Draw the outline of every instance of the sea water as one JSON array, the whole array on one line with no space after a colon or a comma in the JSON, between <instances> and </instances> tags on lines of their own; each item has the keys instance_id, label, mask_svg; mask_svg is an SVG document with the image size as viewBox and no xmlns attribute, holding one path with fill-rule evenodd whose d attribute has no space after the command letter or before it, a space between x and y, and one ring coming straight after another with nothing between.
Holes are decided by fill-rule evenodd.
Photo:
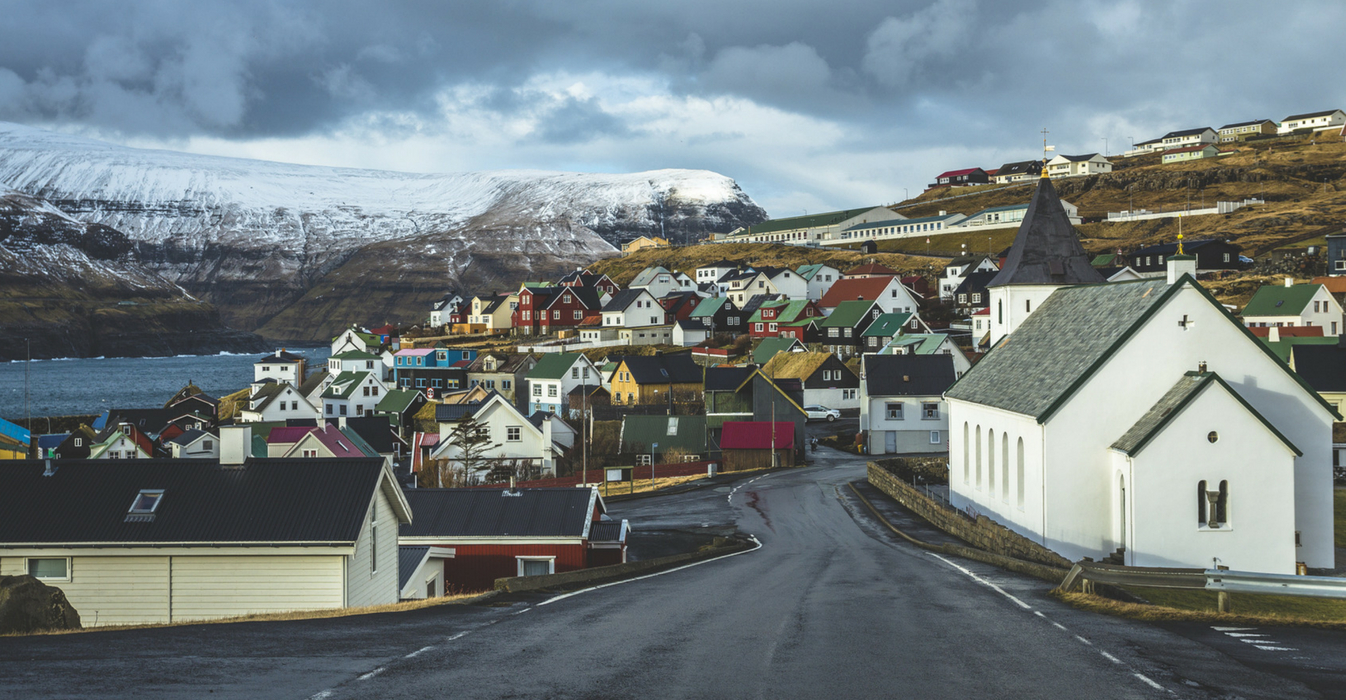
<instances>
[{"instance_id":1,"label":"sea water","mask_svg":"<svg viewBox=\"0 0 1346 700\"><path fill-rule=\"evenodd\" d=\"M253 379L253 364L261 358L260 354L221 354L217 355L197 355L144 358L78 358L0 362L0 416L9 420L25 416L25 372L28 386L28 411L33 417L91 414L99 414L110 408L159 408L189 381L216 398L246 388ZM289 352L306 357L308 370L323 371L330 351L326 346L315 348L286 348ZM46 430L38 423L38 431Z\"/></svg>"}]
</instances>

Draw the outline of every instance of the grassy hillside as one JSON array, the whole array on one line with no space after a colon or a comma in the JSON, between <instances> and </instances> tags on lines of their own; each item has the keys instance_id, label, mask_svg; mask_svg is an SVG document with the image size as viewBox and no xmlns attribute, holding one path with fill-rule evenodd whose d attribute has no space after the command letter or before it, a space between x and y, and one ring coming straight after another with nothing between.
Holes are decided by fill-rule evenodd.
<instances>
[{"instance_id":1,"label":"grassy hillside","mask_svg":"<svg viewBox=\"0 0 1346 700\"><path fill-rule=\"evenodd\" d=\"M1162 165L1158 153L1131 159L1112 157L1115 169L1111 174L1053 181L1062 198L1077 206L1085 219L1105 218L1107 213L1128 210L1172 211L1213 205L1216 201L1240 201L1250 198L1265 198L1267 205L1247 207L1229 215L1186 217L1181 225L1186 239L1225 238L1244 246L1246 253L1255 256L1287 244L1319 243L1326 232L1346 226L1346 198L1341 191L1346 184L1346 145L1338 134L1314 138L1278 139L1242 146L1232 155L1180 164ZM1028 202L1035 183L1007 187L992 185L967 188L933 190L896 206L899 213L912 218L937 214L941 210L971 215L983 208ZM1179 226L1176 218L1126 223L1087 223L1078 227L1086 248L1094 253L1176 239ZM954 234L932 238L931 254L957 255L965 242L969 250L1002 249L1012 240L1013 229L991 233L993 240L988 243L986 234ZM883 248L920 253L925 251L924 238L882 243Z\"/></svg>"}]
</instances>

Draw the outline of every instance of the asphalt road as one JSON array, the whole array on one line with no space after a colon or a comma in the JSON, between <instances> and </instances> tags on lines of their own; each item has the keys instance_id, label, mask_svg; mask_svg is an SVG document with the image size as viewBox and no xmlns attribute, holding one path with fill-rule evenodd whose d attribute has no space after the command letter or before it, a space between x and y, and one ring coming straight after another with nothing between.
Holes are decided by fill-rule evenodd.
<instances>
[{"instance_id":1,"label":"asphalt road","mask_svg":"<svg viewBox=\"0 0 1346 700\"><path fill-rule=\"evenodd\" d=\"M1344 692L1341 664L1322 657L1346 649L1346 635L1320 632L1313 644L1288 641L1307 631L1281 629L1271 633L1291 651L1265 651L1222 632L1194 626L1165 628L1077 611L1046 596L1046 584L974 562L940 558L906 544L874 521L844 485L863 476L863 462L823 448L815 465L669 496L612 503L611 512L651 531L714 532L736 528L758 538L761 549L641 579L572 594L519 596L487 606L443 606L406 613L291 622L211 625L28 638L0 638L0 696L270 697L661 698L1079 697L1126 698L1175 697L1295 698Z\"/></svg>"}]
</instances>

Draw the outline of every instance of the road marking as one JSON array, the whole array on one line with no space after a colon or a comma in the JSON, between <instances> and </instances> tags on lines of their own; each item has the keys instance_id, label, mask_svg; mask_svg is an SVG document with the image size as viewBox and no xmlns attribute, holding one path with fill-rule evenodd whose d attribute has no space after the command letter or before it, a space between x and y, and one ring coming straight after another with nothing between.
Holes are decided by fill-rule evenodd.
<instances>
[{"instance_id":1,"label":"road marking","mask_svg":"<svg viewBox=\"0 0 1346 700\"><path fill-rule=\"evenodd\" d=\"M408 654L403 657L408 659L413 658L427 651L434 649L434 645L429 645Z\"/></svg>"},{"instance_id":2,"label":"road marking","mask_svg":"<svg viewBox=\"0 0 1346 700\"><path fill-rule=\"evenodd\" d=\"M519 615L527 612L532 609L531 607L527 607L527 608L522 609L513 613L510 614L512 615Z\"/></svg>"},{"instance_id":3,"label":"road marking","mask_svg":"<svg viewBox=\"0 0 1346 700\"><path fill-rule=\"evenodd\" d=\"M1105 651L1100 649L1099 652L1103 657L1116 664L1121 665L1125 665L1120 659L1109 653Z\"/></svg>"},{"instance_id":4,"label":"road marking","mask_svg":"<svg viewBox=\"0 0 1346 700\"><path fill-rule=\"evenodd\" d=\"M747 481L734 487L727 496L727 502L731 504L733 495L740 489L756 481L770 476L772 474L764 474Z\"/></svg>"},{"instance_id":5,"label":"road marking","mask_svg":"<svg viewBox=\"0 0 1346 700\"><path fill-rule=\"evenodd\" d=\"M379 667L365 674L358 677L357 680L361 681L368 680L380 674L386 670L386 667Z\"/></svg>"},{"instance_id":6,"label":"road marking","mask_svg":"<svg viewBox=\"0 0 1346 700\"><path fill-rule=\"evenodd\" d=\"M1235 638L1246 638L1265 637L1269 635L1258 633L1234 632L1225 632L1226 635Z\"/></svg>"},{"instance_id":7,"label":"road marking","mask_svg":"<svg viewBox=\"0 0 1346 700\"><path fill-rule=\"evenodd\" d=\"M1250 631L1255 630L1258 628L1236 627L1229 627L1213 626L1212 629L1223 632L1227 632Z\"/></svg>"},{"instance_id":8,"label":"road marking","mask_svg":"<svg viewBox=\"0 0 1346 700\"><path fill-rule=\"evenodd\" d=\"M1256 645L1257 648L1266 651L1298 651L1297 649L1284 647L1272 646L1260 645Z\"/></svg>"},{"instance_id":9,"label":"road marking","mask_svg":"<svg viewBox=\"0 0 1346 700\"><path fill-rule=\"evenodd\" d=\"M1032 610L1031 606L1006 591L997 585L985 579L973 572L939 555L931 552L926 553L942 561L960 571L976 581L991 588L1015 603L1025 610Z\"/></svg>"},{"instance_id":10,"label":"road marking","mask_svg":"<svg viewBox=\"0 0 1346 700\"><path fill-rule=\"evenodd\" d=\"M1079 635L1074 635L1077 640L1086 645L1092 646L1092 643L1088 640Z\"/></svg>"},{"instance_id":11,"label":"road marking","mask_svg":"<svg viewBox=\"0 0 1346 700\"><path fill-rule=\"evenodd\" d=\"M1166 689L1160 684L1156 682L1144 675L1138 672L1133 673L1133 675L1140 680L1153 688L1157 690L1168 690L1169 694L1174 694L1173 691Z\"/></svg>"},{"instance_id":12,"label":"road marking","mask_svg":"<svg viewBox=\"0 0 1346 700\"><path fill-rule=\"evenodd\" d=\"M547 605L551 603L584 593L604 588L655 577L732 557L757 551L763 546L755 536L750 535L749 538L757 545L750 549L740 551L654 573L599 585L559 595L537 603L537 606Z\"/></svg>"},{"instance_id":13,"label":"road marking","mask_svg":"<svg viewBox=\"0 0 1346 700\"><path fill-rule=\"evenodd\" d=\"M454 641L462 637L467 635L470 631L462 631L448 638L446 641Z\"/></svg>"},{"instance_id":14,"label":"road marking","mask_svg":"<svg viewBox=\"0 0 1346 700\"><path fill-rule=\"evenodd\" d=\"M311 696L309 700L324 700L334 694L334 690L328 689L315 694Z\"/></svg>"}]
</instances>

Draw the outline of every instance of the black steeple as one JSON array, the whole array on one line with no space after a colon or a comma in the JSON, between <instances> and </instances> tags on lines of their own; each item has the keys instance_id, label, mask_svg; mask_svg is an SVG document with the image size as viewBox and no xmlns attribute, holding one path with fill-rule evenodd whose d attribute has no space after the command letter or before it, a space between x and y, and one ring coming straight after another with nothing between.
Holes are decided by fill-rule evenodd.
<instances>
[{"instance_id":1,"label":"black steeple","mask_svg":"<svg viewBox=\"0 0 1346 700\"><path fill-rule=\"evenodd\" d=\"M987 285L988 288L1009 285L1078 285L1104 283L1106 279L1092 267L1054 187L1045 174L1040 180L1002 269Z\"/></svg>"}]
</instances>

